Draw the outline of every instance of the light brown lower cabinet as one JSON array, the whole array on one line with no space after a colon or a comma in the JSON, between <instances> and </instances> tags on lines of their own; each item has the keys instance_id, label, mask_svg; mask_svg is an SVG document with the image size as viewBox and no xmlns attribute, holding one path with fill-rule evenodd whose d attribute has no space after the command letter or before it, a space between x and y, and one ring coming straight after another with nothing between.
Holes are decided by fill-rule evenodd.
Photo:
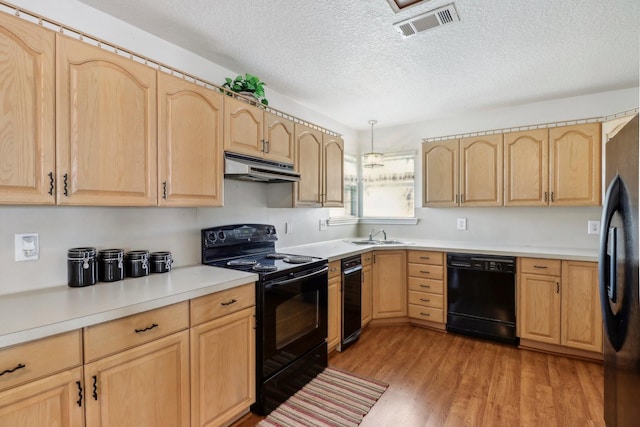
<instances>
[{"instance_id":1,"label":"light brown lower cabinet","mask_svg":"<svg viewBox=\"0 0 640 427\"><path fill-rule=\"evenodd\" d=\"M341 260L333 261L329 264L328 283L328 317L327 321L328 337L327 342L328 348L328 352L332 351L340 345L341 337L342 306L341 283L342 278L341 273Z\"/></svg>"},{"instance_id":2,"label":"light brown lower cabinet","mask_svg":"<svg viewBox=\"0 0 640 427\"><path fill-rule=\"evenodd\" d=\"M189 332L185 330L85 365L84 374L87 426L100 426L137 427L141 426L176 427L190 425L189 400Z\"/></svg>"},{"instance_id":3,"label":"light brown lower cabinet","mask_svg":"<svg viewBox=\"0 0 640 427\"><path fill-rule=\"evenodd\" d=\"M373 304L372 319L379 319L399 317L403 317L407 315L407 294L406 253L404 250L374 251L373 268L373 275L372 298Z\"/></svg>"},{"instance_id":4,"label":"light brown lower cabinet","mask_svg":"<svg viewBox=\"0 0 640 427\"><path fill-rule=\"evenodd\" d=\"M372 318L372 263L373 255L370 253L366 253L362 255L362 278L361 301L361 327L363 328L368 325Z\"/></svg>"},{"instance_id":5,"label":"light brown lower cabinet","mask_svg":"<svg viewBox=\"0 0 640 427\"><path fill-rule=\"evenodd\" d=\"M520 258L519 288L519 332L521 340L529 340L526 345L536 342L600 354L602 350L602 321L598 290L597 263L576 261L524 258Z\"/></svg>"},{"instance_id":6,"label":"light brown lower cabinet","mask_svg":"<svg viewBox=\"0 0 640 427\"><path fill-rule=\"evenodd\" d=\"M0 426L22 427L45 426L80 427L84 426L84 403L86 396L82 386L82 366L0 392Z\"/></svg>"}]
</instances>

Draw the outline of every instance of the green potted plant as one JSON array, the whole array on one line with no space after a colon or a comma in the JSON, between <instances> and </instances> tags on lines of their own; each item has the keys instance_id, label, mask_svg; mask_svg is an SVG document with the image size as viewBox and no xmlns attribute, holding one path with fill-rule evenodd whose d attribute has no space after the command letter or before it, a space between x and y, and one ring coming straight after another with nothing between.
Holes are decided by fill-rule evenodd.
<instances>
[{"instance_id":1,"label":"green potted plant","mask_svg":"<svg viewBox=\"0 0 640 427\"><path fill-rule=\"evenodd\" d=\"M264 86L267 85L256 76L247 73L243 76L239 74L235 79L225 78L225 82L222 87L241 94L251 94L257 101L263 105L268 105L268 101L265 97Z\"/></svg>"}]
</instances>

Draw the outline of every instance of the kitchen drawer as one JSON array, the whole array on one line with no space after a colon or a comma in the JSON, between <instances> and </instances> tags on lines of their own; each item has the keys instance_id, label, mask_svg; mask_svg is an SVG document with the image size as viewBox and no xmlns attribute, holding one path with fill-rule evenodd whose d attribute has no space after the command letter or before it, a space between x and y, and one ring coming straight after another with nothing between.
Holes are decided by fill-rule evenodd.
<instances>
[{"instance_id":1,"label":"kitchen drawer","mask_svg":"<svg viewBox=\"0 0 640 427\"><path fill-rule=\"evenodd\" d=\"M423 264L418 264L408 263L408 276L413 277L417 277L433 279L443 279L444 275L444 267L435 265Z\"/></svg>"},{"instance_id":2,"label":"kitchen drawer","mask_svg":"<svg viewBox=\"0 0 640 427\"><path fill-rule=\"evenodd\" d=\"M341 262L340 260L336 260L329 263L328 279L329 278L330 279L341 275Z\"/></svg>"},{"instance_id":3,"label":"kitchen drawer","mask_svg":"<svg viewBox=\"0 0 640 427\"><path fill-rule=\"evenodd\" d=\"M412 304L408 304L408 309L409 317L419 319L435 322L442 323L444 322L444 313L443 309L430 307L426 307Z\"/></svg>"},{"instance_id":4,"label":"kitchen drawer","mask_svg":"<svg viewBox=\"0 0 640 427\"><path fill-rule=\"evenodd\" d=\"M520 267L521 273L528 273L545 275L560 276L561 274L561 260L550 259L534 258L520 258Z\"/></svg>"},{"instance_id":5,"label":"kitchen drawer","mask_svg":"<svg viewBox=\"0 0 640 427\"><path fill-rule=\"evenodd\" d=\"M441 310L443 307L443 295L439 294L430 293L413 291L410 290L408 293L408 300L409 304L413 304L428 307L440 308Z\"/></svg>"},{"instance_id":6,"label":"kitchen drawer","mask_svg":"<svg viewBox=\"0 0 640 427\"><path fill-rule=\"evenodd\" d=\"M438 265L442 266L444 264L443 259L443 252L425 251L410 250L408 253L408 259L407 257L409 263Z\"/></svg>"},{"instance_id":7,"label":"kitchen drawer","mask_svg":"<svg viewBox=\"0 0 640 427\"><path fill-rule=\"evenodd\" d=\"M255 283L248 284L214 293L191 300L191 326L195 325L227 315L255 305Z\"/></svg>"},{"instance_id":8,"label":"kitchen drawer","mask_svg":"<svg viewBox=\"0 0 640 427\"><path fill-rule=\"evenodd\" d=\"M361 255L361 259L363 267L366 266L371 265L373 260L373 254L372 252L368 252Z\"/></svg>"},{"instance_id":9,"label":"kitchen drawer","mask_svg":"<svg viewBox=\"0 0 640 427\"><path fill-rule=\"evenodd\" d=\"M408 289L411 290L423 292L427 292L440 294L444 294L444 282L441 280L424 279L420 278L410 277L408 279Z\"/></svg>"},{"instance_id":10,"label":"kitchen drawer","mask_svg":"<svg viewBox=\"0 0 640 427\"><path fill-rule=\"evenodd\" d=\"M68 369L82 365L82 359L81 330L73 331L5 348L0 349L0 372L5 372L0 378L0 391Z\"/></svg>"},{"instance_id":11,"label":"kitchen drawer","mask_svg":"<svg viewBox=\"0 0 640 427\"><path fill-rule=\"evenodd\" d=\"M180 303L145 312L84 328L85 363L90 362L121 351L171 334L189 328L189 302Z\"/></svg>"}]
</instances>

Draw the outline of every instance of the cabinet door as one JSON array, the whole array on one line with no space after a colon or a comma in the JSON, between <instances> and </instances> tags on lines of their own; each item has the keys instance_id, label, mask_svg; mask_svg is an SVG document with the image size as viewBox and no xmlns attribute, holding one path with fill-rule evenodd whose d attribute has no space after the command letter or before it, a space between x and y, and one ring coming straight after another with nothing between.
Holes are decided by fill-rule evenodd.
<instances>
[{"instance_id":1,"label":"cabinet door","mask_svg":"<svg viewBox=\"0 0 640 427\"><path fill-rule=\"evenodd\" d=\"M560 277L529 274L520 274L520 337L537 341L554 344L560 344L560 306L561 302L560 291Z\"/></svg>"},{"instance_id":2,"label":"cabinet door","mask_svg":"<svg viewBox=\"0 0 640 427\"><path fill-rule=\"evenodd\" d=\"M295 160L295 150L294 127L293 122L289 120L268 112L264 112L264 137L267 142L265 148L264 158L271 160L290 164L294 164Z\"/></svg>"},{"instance_id":3,"label":"cabinet door","mask_svg":"<svg viewBox=\"0 0 640 427\"><path fill-rule=\"evenodd\" d=\"M189 426L189 334L186 330L85 365L86 421L89 426L109 426L128 427L151 426L165 427Z\"/></svg>"},{"instance_id":4,"label":"cabinet door","mask_svg":"<svg viewBox=\"0 0 640 427\"><path fill-rule=\"evenodd\" d=\"M249 155L256 157L262 157L263 153L263 110L230 96L224 96L224 150L236 153Z\"/></svg>"},{"instance_id":5,"label":"cabinet door","mask_svg":"<svg viewBox=\"0 0 640 427\"><path fill-rule=\"evenodd\" d=\"M373 308L372 319L407 316L407 292L406 269L406 255L405 251L376 251L374 255L373 270Z\"/></svg>"},{"instance_id":6,"label":"cabinet door","mask_svg":"<svg viewBox=\"0 0 640 427\"><path fill-rule=\"evenodd\" d=\"M328 348L330 352L340 344L341 336L341 275L333 278L329 279L328 284Z\"/></svg>"},{"instance_id":7,"label":"cabinet door","mask_svg":"<svg viewBox=\"0 0 640 427\"><path fill-rule=\"evenodd\" d=\"M0 106L0 204L55 204L54 187L55 130L54 113L55 88L54 75L55 33L18 18L2 13L0 17Z\"/></svg>"},{"instance_id":8,"label":"cabinet door","mask_svg":"<svg viewBox=\"0 0 640 427\"><path fill-rule=\"evenodd\" d=\"M301 174L301 181L294 184L295 197L294 206L299 207L316 207L321 206L323 185L322 180L322 171L321 167L322 163L323 145L321 132L303 125L295 124L296 154L295 170Z\"/></svg>"},{"instance_id":9,"label":"cabinet door","mask_svg":"<svg viewBox=\"0 0 640 427\"><path fill-rule=\"evenodd\" d=\"M324 149L323 158L323 178L324 176L323 206L328 207L344 207L344 145L343 140L339 137L332 136L328 134L323 134L323 145Z\"/></svg>"},{"instance_id":10,"label":"cabinet door","mask_svg":"<svg viewBox=\"0 0 640 427\"><path fill-rule=\"evenodd\" d=\"M370 321L372 317L372 269L371 265L363 266L362 273L362 280L361 315L362 319L361 326L364 328Z\"/></svg>"},{"instance_id":11,"label":"cabinet door","mask_svg":"<svg viewBox=\"0 0 640 427\"><path fill-rule=\"evenodd\" d=\"M255 400L255 308L251 307L199 325L191 329L191 397L192 427L225 425L247 411L249 407Z\"/></svg>"},{"instance_id":12,"label":"cabinet door","mask_svg":"<svg viewBox=\"0 0 640 427\"><path fill-rule=\"evenodd\" d=\"M422 145L423 165L423 206L438 206L442 207L458 205L459 151L458 139L434 143L425 143Z\"/></svg>"},{"instance_id":13,"label":"cabinet door","mask_svg":"<svg viewBox=\"0 0 640 427\"><path fill-rule=\"evenodd\" d=\"M596 206L601 204L601 128L599 123L594 123L549 129L550 173L550 204L560 206Z\"/></svg>"},{"instance_id":14,"label":"cabinet door","mask_svg":"<svg viewBox=\"0 0 640 427\"><path fill-rule=\"evenodd\" d=\"M461 184L460 195L461 204L465 206L501 206L503 202L503 136L500 134L484 136L464 138L460 140L460 180Z\"/></svg>"},{"instance_id":15,"label":"cabinet door","mask_svg":"<svg viewBox=\"0 0 640 427\"><path fill-rule=\"evenodd\" d=\"M548 182L548 129L538 129L528 131L508 133L504 135L504 206L548 206L549 195Z\"/></svg>"},{"instance_id":16,"label":"cabinet door","mask_svg":"<svg viewBox=\"0 0 640 427\"><path fill-rule=\"evenodd\" d=\"M169 206L223 206L222 190L223 174L223 95L214 91L176 77L158 71L158 114L159 204Z\"/></svg>"},{"instance_id":17,"label":"cabinet door","mask_svg":"<svg viewBox=\"0 0 640 427\"><path fill-rule=\"evenodd\" d=\"M82 383L82 367L77 367L51 376L10 389L0 393L0 425L15 427L52 426L79 427L84 425L84 408L86 400L89 395Z\"/></svg>"},{"instance_id":18,"label":"cabinet door","mask_svg":"<svg viewBox=\"0 0 640 427\"><path fill-rule=\"evenodd\" d=\"M156 72L151 68L100 48L57 34L56 39L57 57L56 126L57 204L88 205L148 206L157 204L157 153Z\"/></svg>"},{"instance_id":19,"label":"cabinet door","mask_svg":"<svg viewBox=\"0 0 640 427\"><path fill-rule=\"evenodd\" d=\"M570 347L602 353L602 318L600 304L597 263L572 261L563 261L562 268L562 319L561 330L562 344Z\"/></svg>"}]
</instances>

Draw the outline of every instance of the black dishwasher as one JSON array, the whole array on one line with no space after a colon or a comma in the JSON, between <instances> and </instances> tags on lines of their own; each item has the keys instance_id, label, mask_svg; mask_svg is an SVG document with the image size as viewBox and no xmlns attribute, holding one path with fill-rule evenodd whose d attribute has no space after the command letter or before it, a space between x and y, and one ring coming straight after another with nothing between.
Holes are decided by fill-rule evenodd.
<instances>
[{"instance_id":1,"label":"black dishwasher","mask_svg":"<svg viewBox=\"0 0 640 427\"><path fill-rule=\"evenodd\" d=\"M447 256L447 330L513 344L519 343L516 333L515 257L450 253Z\"/></svg>"},{"instance_id":2,"label":"black dishwasher","mask_svg":"<svg viewBox=\"0 0 640 427\"><path fill-rule=\"evenodd\" d=\"M355 342L359 338L361 330L361 298L362 276L362 265L360 255L342 259L342 322L340 351L344 351L349 346Z\"/></svg>"}]
</instances>

